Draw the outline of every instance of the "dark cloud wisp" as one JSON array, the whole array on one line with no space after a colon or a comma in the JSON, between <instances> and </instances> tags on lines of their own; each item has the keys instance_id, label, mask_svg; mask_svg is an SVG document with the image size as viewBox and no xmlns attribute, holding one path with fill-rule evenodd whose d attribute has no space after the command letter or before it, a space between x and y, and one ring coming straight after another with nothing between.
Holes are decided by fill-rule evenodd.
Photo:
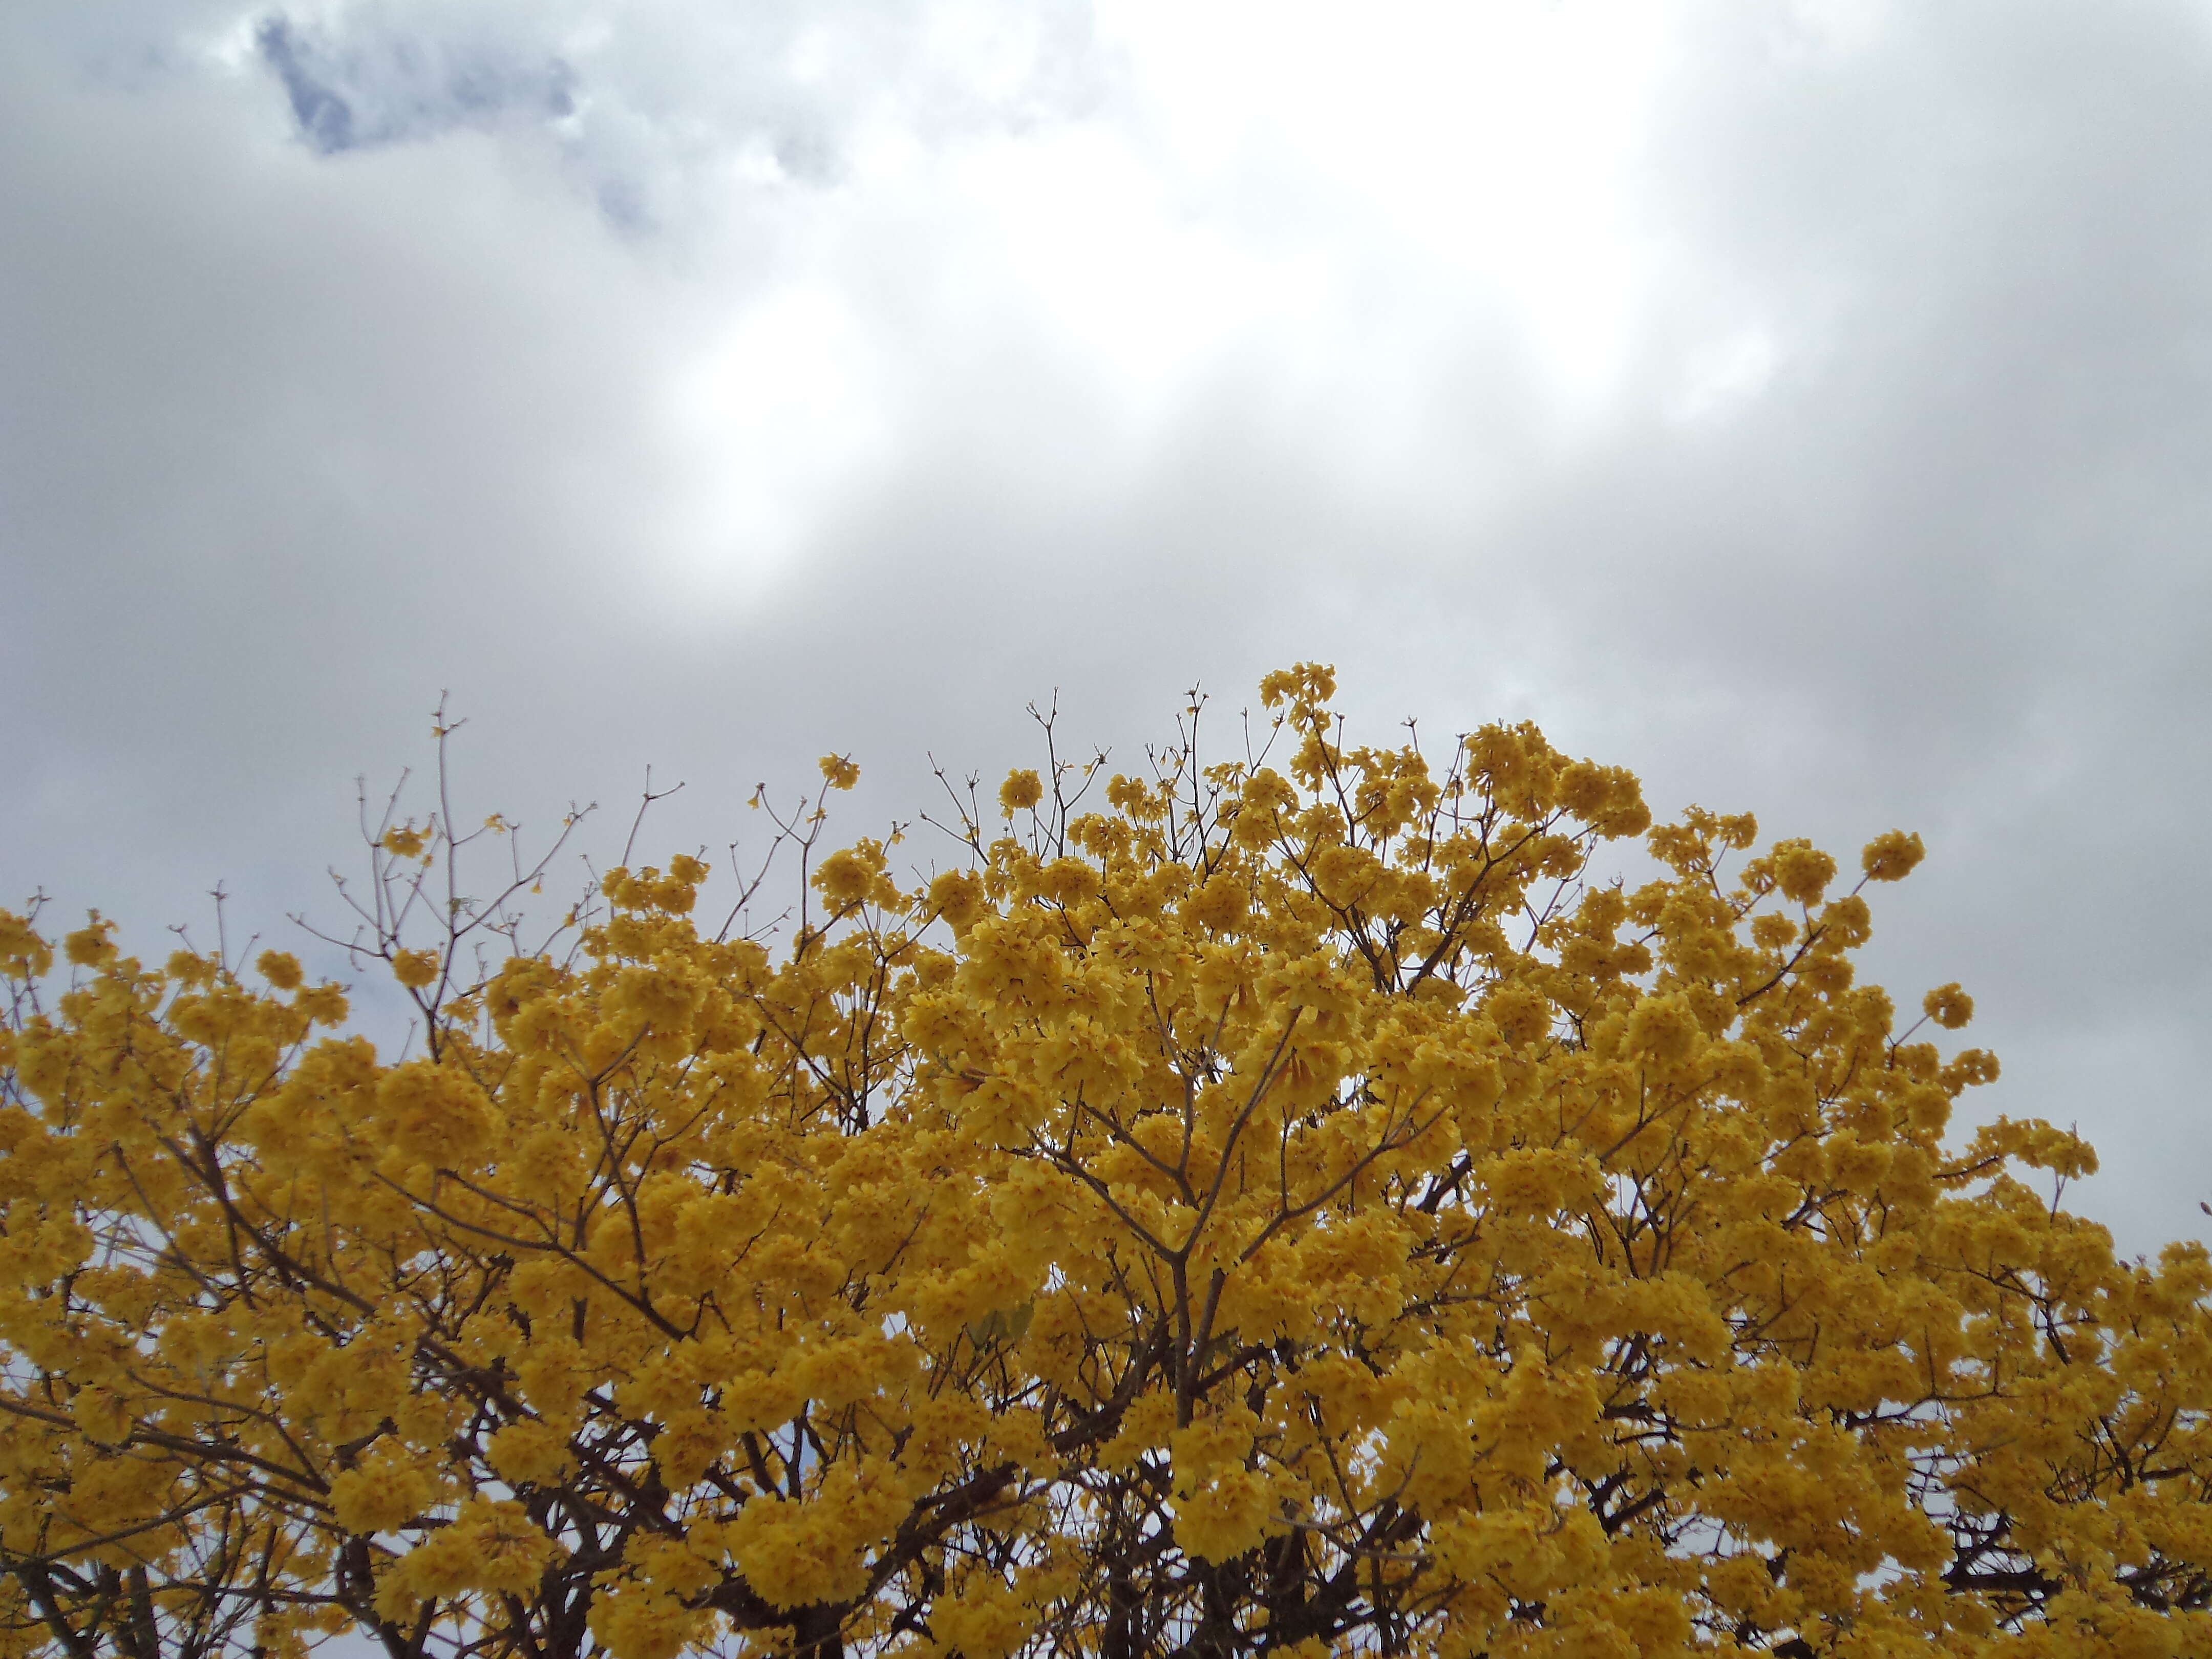
<instances>
[{"instance_id":1,"label":"dark cloud wisp","mask_svg":"<svg viewBox=\"0 0 2212 1659\"><path fill-rule=\"evenodd\" d=\"M324 155L434 137L457 126L489 124L510 116L550 122L574 112L574 73L557 58L540 62L510 59L489 48L457 51L422 37L356 36L340 44L277 13L260 21L252 36L259 58L283 85L301 137Z\"/></svg>"}]
</instances>

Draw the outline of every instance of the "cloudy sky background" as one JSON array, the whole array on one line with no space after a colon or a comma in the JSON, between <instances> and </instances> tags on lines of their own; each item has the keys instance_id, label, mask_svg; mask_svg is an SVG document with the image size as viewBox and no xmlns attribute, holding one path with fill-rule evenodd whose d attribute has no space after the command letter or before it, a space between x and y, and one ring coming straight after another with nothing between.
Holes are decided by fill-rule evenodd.
<instances>
[{"instance_id":1,"label":"cloudy sky background","mask_svg":"<svg viewBox=\"0 0 2212 1659\"><path fill-rule=\"evenodd\" d=\"M2136 1250L2199 1231L2212 1184L2205 702L2212 648L2212 5L2184 2L1528 0L1348 7L1018 0L709 4L696 0L15 1L0 25L0 658L12 707L0 815L0 894L115 913L143 950L227 884L234 930L287 941L287 911L337 921L323 868L352 858L353 782L428 760L428 712L451 689L465 807L548 826L572 799L606 803L590 847L611 857L644 775L688 783L647 831L656 854L757 831L742 803L759 780L796 789L825 750L854 752L868 776L840 823L860 834L930 803L927 756L991 775L1034 757L1023 706L1059 692L1064 732L1133 760L1199 684L1231 718L1269 666L1329 659L1365 732L1533 716L1565 747L1637 768L1662 812L1697 800L1851 854L1892 824L1922 831L1930 862L1881 899L1869 969L1900 995L1962 979L2007 1073L1975 1107L2079 1123L2106 1163L2071 1198Z\"/></svg>"}]
</instances>

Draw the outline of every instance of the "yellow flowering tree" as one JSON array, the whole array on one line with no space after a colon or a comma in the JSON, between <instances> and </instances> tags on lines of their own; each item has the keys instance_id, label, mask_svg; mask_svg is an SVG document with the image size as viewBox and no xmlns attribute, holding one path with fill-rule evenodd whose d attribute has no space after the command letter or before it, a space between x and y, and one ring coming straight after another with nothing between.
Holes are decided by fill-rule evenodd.
<instances>
[{"instance_id":1,"label":"yellow flowering tree","mask_svg":"<svg viewBox=\"0 0 2212 1659\"><path fill-rule=\"evenodd\" d=\"M1349 747L1317 667L1270 677L1268 745L1206 766L1193 724L1137 778L1051 763L961 815L953 868L902 881L881 842L816 856L818 816L799 821L808 908L758 938L694 921L702 861L611 872L575 950L470 957L468 935L514 938L455 890L410 911L459 852L449 823L380 828L362 945L416 998L422 1042L398 1061L343 1034L344 997L272 951L252 975L187 950L156 969L119 955L98 919L54 951L32 916L0 919L11 1013L0 1057L0 1648L5 1654L291 1655L340 1630L416 1655L2176 1655L2212 1652L2212 1268L2197 1244L2131 1264L2055 1199L2090 1149L2045 1123L2003 1121L1947 1139L1954 1103L1996 1062L1930 1040L1972 1013L1957 986L1932 992L1910 1025L1850 965L1871 925L1863 886L1909 872L1918 839L1883 836L1847 890L1827 855L1704 811L1655 829L1629 774L1559 756L1529 726L1483 728L1434 767L1416 747ZM1638 884L1593 874L1601 843L1641 836L1654 864Z\"/></svg>"}]
</instances>

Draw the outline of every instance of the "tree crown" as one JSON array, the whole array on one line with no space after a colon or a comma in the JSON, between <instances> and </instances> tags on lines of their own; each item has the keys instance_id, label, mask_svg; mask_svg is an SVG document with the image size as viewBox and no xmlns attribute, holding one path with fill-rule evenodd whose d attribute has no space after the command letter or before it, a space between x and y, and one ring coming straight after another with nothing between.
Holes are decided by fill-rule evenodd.
<instances>
[{"instance_id":1,"label":"tree crown","mask_svg":"<svg viewBox=\"0 0 2212 1659\"><path fill-rule=\"evenodd\" d=\"M416 1001L422 1048L395 1062L348 1035L343 991L265 951L256 972L188 949L150 969L93 924L64 940L67 988L33 917L0 916L11 1017L0 1040L0 1650L292 1655L336 1630L365 1631L397 1659L448 1653L1077 1654L2184 1653L2212 1640L2207 1253L2191 1244L2134 1265L2038 1188L2095 1167L2075 1135L2004 1119L1948 1142L1954 1103L1996 1062L1930 1040L1972 1016L1960 987L1929 992L1911 1025L1851 965L1871 927L1864 888L1910 872L1919 838L1883 835L1844 890L1834 860L1801 841L1757 848L1754 820L1694 810L1655 829L1631 774L1558 754L1532 726L1483 727L1444 756L1348 744L1327 670L1305 665L1264 682L1265 744L1201 764L1195 707L1139 775L1060 760L956 799L954 866L902 881L889 840L817 854L822 801L783 823L805 858L805 908L760 933L695 921L703 860L610 871L574 948L471 957L475 942L520 938L501 903L429 902L466 844L450 820L375 825L360 941ZM1600 845L1642 836L1656 872L1638 885L1592 876Z\"/></svg>"}]
</instances>

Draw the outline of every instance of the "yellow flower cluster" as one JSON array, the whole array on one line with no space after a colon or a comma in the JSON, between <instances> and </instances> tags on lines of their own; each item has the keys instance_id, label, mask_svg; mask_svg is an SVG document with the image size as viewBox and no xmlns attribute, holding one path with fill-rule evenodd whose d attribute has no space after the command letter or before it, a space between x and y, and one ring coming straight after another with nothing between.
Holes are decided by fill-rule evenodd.
<instances>
[{"instance_id":1,"label":"yellow flower cluster","mask_svg":"<svg viewBox=\"0 0 2212 1659\"><path fill-rule=\"evenodd\" d=\"M189 951L149 970L94 924L64 941L70 986L51 995L55 951L28 919L0 915L0 964L14 1007L0 1050L0 1654L247 1650L287 1658L348 1627L400 1652L913 1654L1692 1655L2176 1656L2212 1650L2212 1262L2193 1244L2133 1265L2035 1185L2094 1167L2078 1139L2038 1121L1947 1138L1954 1103L1996 1062L1922 1040L1851 967L1872 913L1823 852L1702 810L1653 828L1632 775L1556 753L1530 726L1485 727L1446 757L1345 745L1326 669L1270 676L1274 746L1244 763L1201 766L1193 738L1083 811L1054 772L1010 777L999 840L972 825L965 866L903 884L877 842L810 861L828 916L772 947L694 924L702 861L613 872L576 957L518 957L456 1000L428 1052L396 1064L343 1036L343 995L270 951L256 987ZM1604 843L1640 836L1662 873L1635 887L1593 873ZM438 943L388 951L403 985L445 986L454 952ZM1894 832L1865 849L1866 881L1901 878L1923 848ZM1927 1019L1955 1030L1972 1006L1955 984L1928 993ZM401 829L381 843L400 858L448 845Z\"/></svg>"}]
</instances>

